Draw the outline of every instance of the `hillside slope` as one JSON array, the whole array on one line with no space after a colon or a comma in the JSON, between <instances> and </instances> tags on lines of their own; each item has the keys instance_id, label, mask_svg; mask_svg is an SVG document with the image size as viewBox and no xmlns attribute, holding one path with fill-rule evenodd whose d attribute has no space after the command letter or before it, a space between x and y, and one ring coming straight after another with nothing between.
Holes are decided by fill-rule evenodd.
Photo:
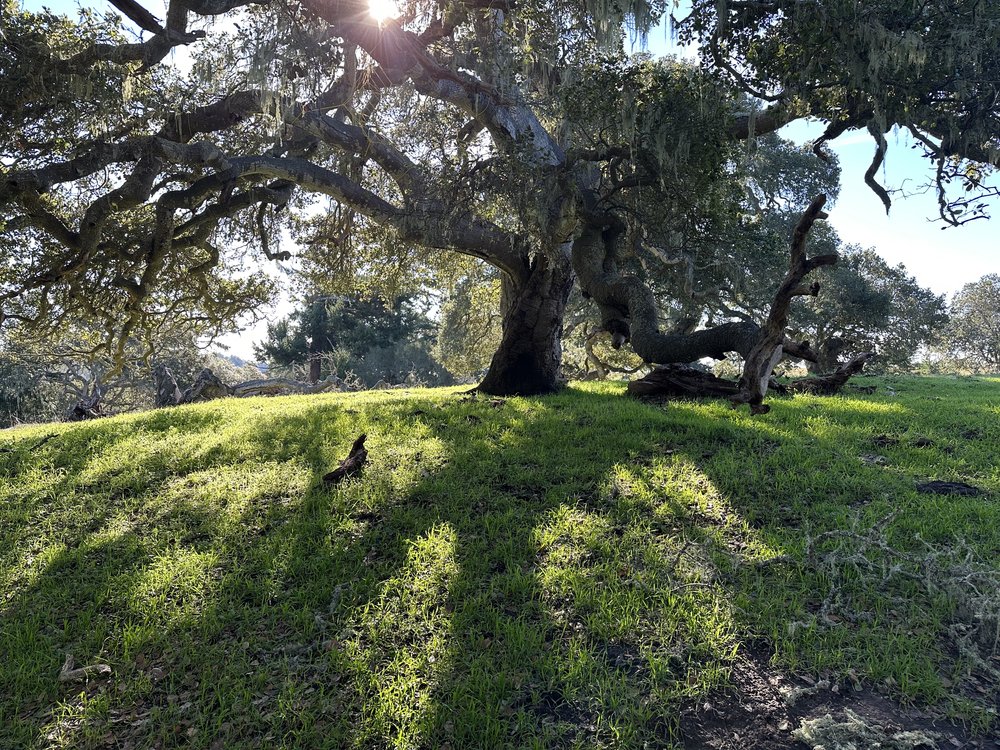
<instances>
[{"instance_id":1,"label":"hillside slope","mask_svg":"<svg viewBox=\"0 0 1000 750\"><path fill-rule=\"evenodd\" d=\"M473 399L449 389L221 401L73 425L42 425L0 433L0 724L0 747L357 747L436 748L691 746L752 666L773 686L835 688L915 704L929 721L935 712L964 719L972 733L989 732L998 700L997 588L1000 547L1000 381L984 379L864 379L876 392L774 400L771 414L755 418L719 403L642 404L623 397L619 386L586 384L544 399ZM363 476L329 489L320 482L362 431L368 434L369 461ZM790 701L744 720L778 733L771 747L791 747L798 719ZM929 480L963 481L984 490L978 497L918 493L915 484ZM86 680L58 679L67 654L81 667L104 664Z\"/></svg>"}]
</instances>

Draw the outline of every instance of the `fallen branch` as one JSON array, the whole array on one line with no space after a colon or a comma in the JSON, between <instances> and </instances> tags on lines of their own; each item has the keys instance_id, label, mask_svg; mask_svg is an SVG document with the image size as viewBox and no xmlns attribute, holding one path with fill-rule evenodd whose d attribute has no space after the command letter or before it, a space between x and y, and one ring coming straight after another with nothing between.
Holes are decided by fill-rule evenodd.
<instances>
[{"instance_id":1,"label":"fallen branch","mask_svg":"<svg viewBox=\"0 0 1000 750\"><path fill-rule=\"evenodd\" d=\"M658 367L644 377L628 383L628 393L634 397L671 399L709 397L728 398L738 402L742 391L740 384L685 365L672 364ZM767 388L782 395L794 392L822 395L832 395L840 391L849 378L859 373L874 354L866 353L857 356L830 375L800 379L784 384L771 379ZM759 408L755 413L762 413Z\"/></svg>"},{"instance_id":2,"label":"fallen branch","mask_svg":"<svg viewBox=\"0 0 1000 750\"><path fill-rule=\"evenodd\" d=\"M821 395L831 395L839 392L851 377L861 372L866 363L875 355L871 351L858 355L829 375L802 379L785 384L785 387L788 391Z\"/></svg>"},{"instance_id":3,"label":"fallen branch","mask_svg":"<svg viewBox=\"0 0 1000 750\"><path fill-rule=\"evenodd\" d=\"M739 385L734 381L722 379L712 374L682 364L670 364L656 368L643 378L629 382L627 389L629 395L640 398L663 398L667 399L705 397L732 397L739 393Z\"/></svg>"},{"instance_id":4,"label":"fallen branch","mask_svg":"<svg viewBox=\"0 0 1000 750\"><path fill-rule=\"evenodd\" d=\"M367 435L363 433L354 442L348 455L336 469L324 475L323 480L324 484L336 484L351 476L360 473L367 460L368 452L364 445Z\"/></svg>"},{"instance_id":5,"label":"fallen branch","mask_svg":"<svg viewBox=\"0 0 1000 750\"><path fill-rule=\"evenodd\" d=\"M91 394L83 397L74 404L68 411L66 415L67 421L81 421L98 418L104 415L103 404L103 400L105 393L104 388L97 386Z\"/></svg>"},{"instance_id":6,"label":"fallen branch","mask_svg":"<svg viewBox=\"0 0 1000 750\"><path fill-rule=\"evenodd\" d=\"M314 394L342 389L342 383L338 378L332 376L325 380L314 383L305 383L285 378L261 379L242 382L230 387L231 395L237 397L265 396L299 394Z\"/></svg>"},{"instance_id":7,"label":"fallen branch","mask_svg":"<svg viewBox=\"0 0 1000 750\"><path fill-rule=\"evenodd\" d=\"M156 407L172 406L181 403L183 394L178 385L175 378L169 368L162 364L158 364L153 370L154 386L155 392L154 403Z\"/></svg>"},{"instance_id":8,"label":"fallen branch","mask_svg":"<svg viewBox=\"0 0 1000 750\"><path fill-rule=\"evenodd\" d=\"M59 682L67 682L86 681L93 677L105 677L110 676L112 670L109 665L100 663L78 668L74 668L75 660L71 654L67 654L66 658L58 676Z\"/></svg>"},{"instance_id":9,"label":"fallen branch","mask_svg":"<svg viewBox=\"0 0 1000 750\"><path fill-rule=\"evenodd\" d=\"M156 405L160 407L207 401L230 396L240 398L264 396L313 394L346 389L343 381L333 375L322 381L315 383L305 383L286 378L258 379L241 382L231 386L225 383L207 367L203 369L192 386L182 392L179 388L170 370L159 365L154 371L154 377L156 393Z\"/></svg>"},{"instance_id":10,"label":"fallen branch","mask_svg":"<svg viewBox=\"0 0 1000 750\"><path fill-rule=\"evenodd\" d=\"M629 382L627 392L634 397L646 399L731 398L739 394L741 386L735 381L724 379L687 365L671 364L658 367L641 379ZM786 387L776 381L771 381L770 388L780 394L786 393Z\"/></svg>"}]
</instances>

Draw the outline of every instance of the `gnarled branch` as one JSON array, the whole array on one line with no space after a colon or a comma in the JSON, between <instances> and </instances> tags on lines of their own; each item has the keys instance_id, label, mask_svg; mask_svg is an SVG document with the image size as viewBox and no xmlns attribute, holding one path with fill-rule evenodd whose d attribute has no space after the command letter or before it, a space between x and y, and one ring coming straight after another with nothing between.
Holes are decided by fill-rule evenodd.
<instances>
[{"instance_id":1,"label":"gnarled branch","mask_svg":"<svg viewBox=\"0 0 1000 750\"><path fill-rule=\"evenodd\" d=\"M794 297L801 293L803 278L818 267L835 264L838 258L836 254L822 255L811 258L807 257L805 244L808 234L816 220L827 217L822 210L827 198L821 193L813 200L800 219L793 232L790 248L790 260L789 269L774 298L768 318L761 330L759 337L749 354L745 356L745 364L740 383L740 392L732 399L734 404L748 403L753 413L765 413L767 409L762 402L768 388L773 369L782 355L790 306ZM818 294L818 284L808 288Z\"/></svg>"}]
</instances>

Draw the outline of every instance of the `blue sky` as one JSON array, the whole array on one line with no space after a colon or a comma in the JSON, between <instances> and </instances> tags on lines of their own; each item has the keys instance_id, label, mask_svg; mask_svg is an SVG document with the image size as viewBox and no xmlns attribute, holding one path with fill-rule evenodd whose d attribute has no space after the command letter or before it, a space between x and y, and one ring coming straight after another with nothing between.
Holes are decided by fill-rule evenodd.
<instances>
[{"instance_id":1,"label":"blue sky","mask_svg":"<svg viewBox=\"0 0 1000 750\"><path fill-rule=\"evenodd\" d=\"M934 220L937 215L936 197L932 191L895 199L891 212L887 217L880 201L865 185L863 176L871 161L874 145L866 132L848 132L829 145L839 157L843 172L840 198L830 210L830 221L846 242L873 247L891 264L903 263L917 280L937 293L950 295L966 283L974 281L983 275L1000 271L1000 244L997 240L1000 205L993 207L997 219L975 221L961 227L942 230L943 223ZM907 133L889 134L890 148L878 180L888 188L903 188L910 192L916 191L930 177L930 166L910 145ZM648 50L654 54L678 54L690 57L691 51L677 48L664 25L653 30L648 39ZM781 135L798 143L805 143L820 134L824 128L819 122L796 122L783 129ZM24 8L35 9L45 6L55 11L74 15L79 4L76 0L23 0ZM241 356L251 355L248 340L263 337L263 329L259 326L230 342ZM163 0L148 0L146 8L163 18ZM114 10L110 4L92 0L83 4ZM683 15L683 6L674 13Z\"/></svg>"}]
</instances>

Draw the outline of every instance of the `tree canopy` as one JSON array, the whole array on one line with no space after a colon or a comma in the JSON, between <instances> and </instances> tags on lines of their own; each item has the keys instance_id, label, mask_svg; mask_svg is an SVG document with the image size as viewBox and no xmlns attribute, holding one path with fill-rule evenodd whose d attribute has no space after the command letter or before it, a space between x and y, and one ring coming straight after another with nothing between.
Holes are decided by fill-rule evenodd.
<instances>
[{"instance_id":1,"label":"tree canopy","mask_svg":"<svg viewBox=\"0 0 1000 750\"><path fill-rule=\"evenodd\" d=\"M78 20L19 10L14 0L3 0L0 100L0 220L5 251L0 262L0 320L43 329L81 320L106 332L104 347L118 355L138 333L185 322L222 329L267 298L272 284L264 274L246 271L246 253L277 261L289 260L280 238L295 238L304 275L312 279L343 273L390 284L434 274L454 251L487 263L500 273L504 333L480 388L489 393L538 393L558 387L562 322L573 283L598 307L601 327L649 363L685 362L735 351L747 358L741 399L759 405L771 367L781 355L815 356L786 333L792 298L819 292L805 277L837 259L833 252L807 253L806 235L823 216L823 199L813 200L795 227L784 278L767 279L774 290L771 309L747 320L713 315L709 289L735 285L754 248L728 245L768 188L740 178L764 136L801 117L818 118L828 125L816 147L852 129L872 135L874 156L866 181L888 207L890 196L875 180L892 127L908 129L926 152L943 219L956 224L985 212L988 176L1000 161L1000 6L975 0L696 0L678 27L680 38L700 45L702 66L625 54L625 34L645 35L669 8L662 2L439 0L402 3L399 18L377 21L360 0L171 0L162 21L133 0L113 0L146 34L135 40L114 17L84 11ZM673 301L706 330L661 329L653 266L716 274L712 284L692 280ZM791 215L803 211L808 200L793 188L770 193ZM170 63L173 49L188 49L191 70Z\"/></svg>"}]
</instances>

